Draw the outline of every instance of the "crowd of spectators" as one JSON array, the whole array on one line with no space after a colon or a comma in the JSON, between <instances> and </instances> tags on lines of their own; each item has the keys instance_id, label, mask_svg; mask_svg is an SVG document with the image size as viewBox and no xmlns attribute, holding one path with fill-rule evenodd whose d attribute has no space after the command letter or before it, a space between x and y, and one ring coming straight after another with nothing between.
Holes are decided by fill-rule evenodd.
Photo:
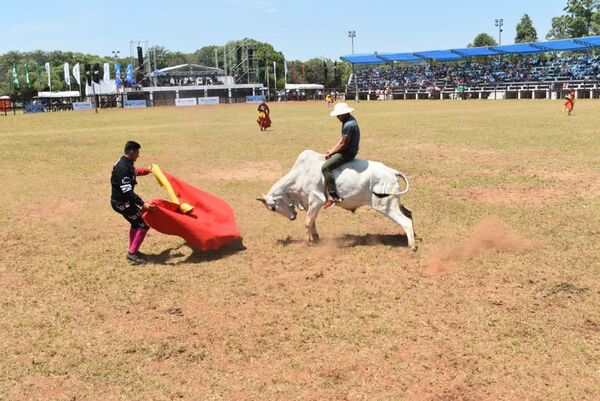
<instances>
[{"instance_id":1,"label":"crowd of spectators","mask_svg":"<svg viewBox=\"0 0 600 401\"><path fill-rule=\"evenodd\" d=\"M449 85L465 85L469 86L488 85L517 82L565 81L589 79L600 80L600 55L583 54L569 57L558 57L550 55L549 57L516 57L491 58L476 62L472 61L453 63L435 63L397 66L393 68L373 68L358 70L356 74L358 81L359 90L384 90L388 88L409 88L424 89L434 87L443 87Z\"/></svg>"}]
</instances>

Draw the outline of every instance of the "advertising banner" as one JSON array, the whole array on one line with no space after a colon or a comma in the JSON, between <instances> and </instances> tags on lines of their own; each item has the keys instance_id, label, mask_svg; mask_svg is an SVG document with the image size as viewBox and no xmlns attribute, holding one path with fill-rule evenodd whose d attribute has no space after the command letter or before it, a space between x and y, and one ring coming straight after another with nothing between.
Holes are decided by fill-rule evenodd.
<instances>
[{"instance_id":1,"label":"advertising banner","mask_svg":"<svg viewBox=\"0 0 600 401\"><path fill-rule=\"evenodd\" d=\"M178 106L196 106L197 104L197 99L195 98L178 98L180 99L175 99L175 105Z\"/></svg>"},{"instance_id":2,"label":"advertising banner","mask_svg":"<svg viewBox=\"0 0 600 401\"><path fill-rule=\"evenodd\" d=\"M147 107L146 100L126 100L124 103L124 108L143 108Z\"/></svg>"},{"instance_id":3,"label":"advertising banner","mask_svg":"<svg viewBox=\"0 0 600 401\"><path fill-rule=\"evenodd\" d=\"M264 95L252 95L250 96L246 96L246 103L261 103L266 100Z\"/></svg>"},{"instance_id":4,"label":"advertising banner","mask_svg":"<svg viewBox=\"0 0 600 401\"><path fill-rule=\"evenodd\" d=\"M217 105L220 103L219 98L220 97L200 97L199 96L197 105Z\"/></svg>"},{"instance_id":5,"label":"advertising banner","mask_svg":"<svg viewBox=\"0 0 600 401\"><path fill-rule=\"evenodd\" d=\"M92 108L92 103L90 102L73 102L72 107L73 105L73 110L91 110Z\"/></svg>"}]
</instances>

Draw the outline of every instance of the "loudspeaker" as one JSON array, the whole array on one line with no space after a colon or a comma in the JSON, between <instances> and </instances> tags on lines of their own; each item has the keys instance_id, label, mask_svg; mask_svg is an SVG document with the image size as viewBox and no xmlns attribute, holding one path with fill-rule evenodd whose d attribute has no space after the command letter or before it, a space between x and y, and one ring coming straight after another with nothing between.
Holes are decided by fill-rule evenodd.
<instances>
[{"instance_id":1,"label":"loudspeaker","mask_svg":"<svg viewBox=\"0 0 600 401\"><path fill-rule=\"evenodd\" d=\"M101 83L100 82L100 65L97 63L96 62L93 66L93 82L95 82L97 84Z\"/></svg>"},{"instance_id":2,"label":"loudspeaker","mask_svg":"<svg viewBox=\"0 0 600 401\"><path fill-rule=\"evenodd\" d=\"M91 67L92 66L88 63L85 63L84 66L85 76L86 82L88 86L91 86L92 82Z\"/></svg>"},{"instance_id":3,"label":"loudspeaker","mask_svg":"<svg viewBox=\"0 0 600 401\"><path fill-rule=\"evenodd\" d=\"M139 66L142 66L144 62L143 57L143 52L142 47L138 46L137 49L137 54L138 58Z\"/></svg>"},{"instance_id":4,"label":"loudspeaker","mask_svg":"<svg viewBox=\"0 0 600 401\"><path fill-rule=\"evenodd\" d=\"M248 56L249 68L252 68L254 63L254 56L253 58L254 49L250 48L248 48L247 53L248 51Z\"/></svg>"}]
</instances>

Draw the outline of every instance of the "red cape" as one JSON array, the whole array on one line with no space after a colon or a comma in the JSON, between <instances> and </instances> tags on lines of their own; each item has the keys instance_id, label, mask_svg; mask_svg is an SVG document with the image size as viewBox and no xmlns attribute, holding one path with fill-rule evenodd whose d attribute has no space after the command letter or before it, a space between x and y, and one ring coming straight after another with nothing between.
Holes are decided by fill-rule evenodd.
<instances>
[{"instance_id":1,"label":"red cape","mask_svg":"<svg viewBox=\"0 0 600 401\"><path fill-rule=\"evenodd\" d=\"M161 199L150 201L156 206L156 210L152 212L143 211L142 216L145 222L152 228L164 234L176 235L184 239L191 245L202 250L217 249L239 238L240 232L236 225L235 218L232 208L223 200L210 194L200 190L174 177L163 170L164 174L167 178L181 203L187 203L194 207L194 210L186 214L179 212L177 204Z\"/></svg>"}]
</instances>

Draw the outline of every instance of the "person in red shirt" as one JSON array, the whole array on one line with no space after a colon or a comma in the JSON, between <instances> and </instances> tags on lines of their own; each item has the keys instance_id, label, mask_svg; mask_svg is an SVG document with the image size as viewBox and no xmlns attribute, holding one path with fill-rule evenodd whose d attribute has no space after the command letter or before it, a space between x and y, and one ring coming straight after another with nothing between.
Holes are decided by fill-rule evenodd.
<instances>
[{"instance_id":1,"label":"person in red shirt","mask_svg":"<svg viewBox=\"0 0 600 401\"><path fill-rule=\"evenodd\" d=\"M575 92L576 91L571 90L566 97L567 100L564 105L564 110L568 113L569 117L574 108Z\"/></svg>"},{"instance_id":2,"label":"person in red shirt","mask_svg":"<svg viewBox=\"0 0 600 401\"><path fill-rule=\"evenodd\" d=\"M270 110L267 104L263 101L258 107L258 111L257 122L259 125L261 132L266 130L271 126L270 111Z\"/></svg>"}]
</instances>

